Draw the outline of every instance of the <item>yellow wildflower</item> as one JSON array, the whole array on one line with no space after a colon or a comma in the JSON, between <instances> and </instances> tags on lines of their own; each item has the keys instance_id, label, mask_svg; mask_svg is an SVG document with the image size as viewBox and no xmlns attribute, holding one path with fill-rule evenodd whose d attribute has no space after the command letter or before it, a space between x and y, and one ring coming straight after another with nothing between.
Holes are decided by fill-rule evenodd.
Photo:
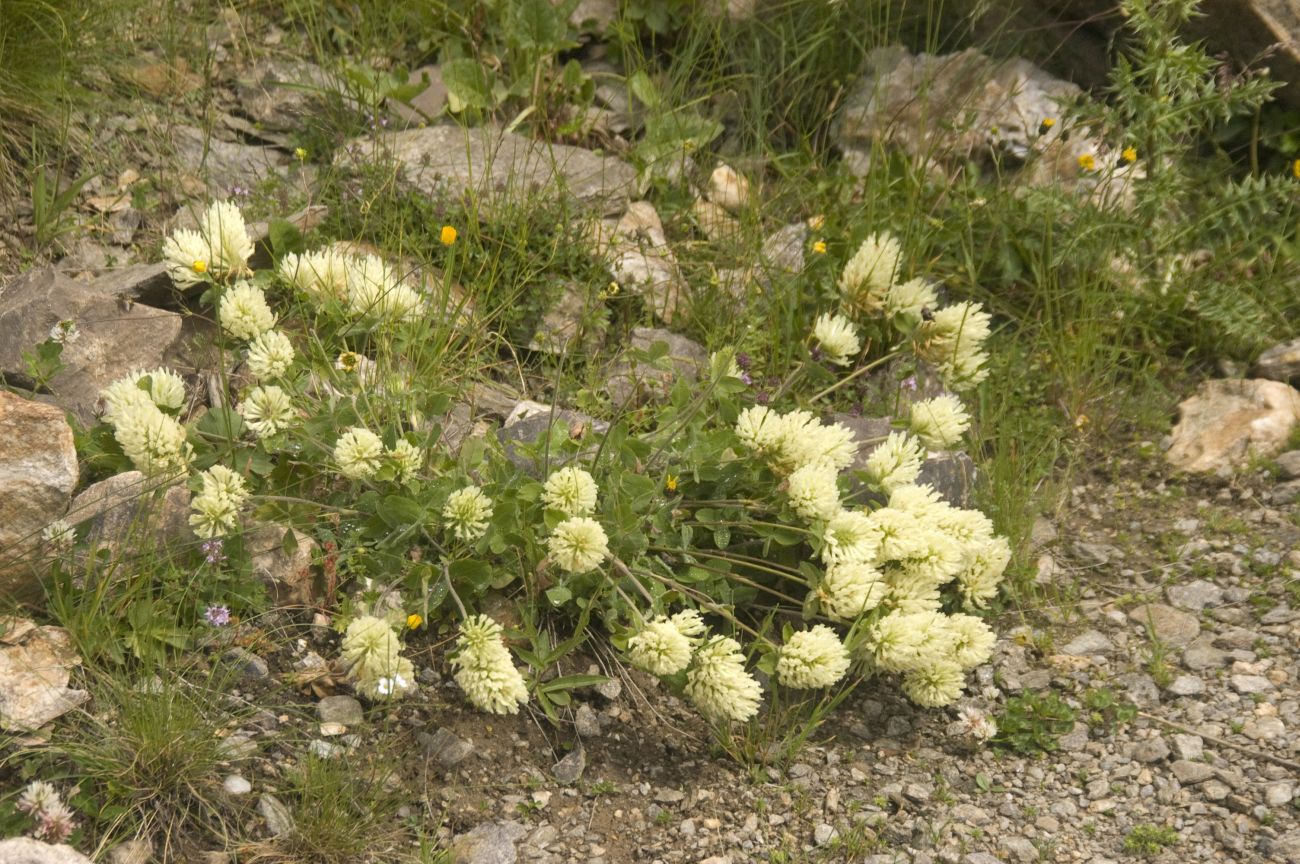
<instances>
[{"instance_id":1,"label":"yellow wildflower","mask_svg":"<svg viewBox=\"0 0 1300 864\"><path fill-rule=\"evenodd\" d=\"M669 492L675 492L678 488L678 476L670 473L665 480L665 489Z\"/></svg>"},{"instance_id":2,"label":"yellow wildflower","mask_svg":"<svg viewBox=\"0 0 1300 864\"><path fill-rule=\"evenodd\" d=\"M458 236L457 230L453 226L445 225L441 228L440 235L440 242L446 246L450 246L455 243Z\"/></svg>"},{"instance_id":3,"label":"yellow wildflower","mask_svg":"<svg viewBox=\"0 0 1300 864\"><path fill-rule=\"evenodd\" d=\"M1129 146L1122 151L1121 156L1124 161L1130 164L1136 162L1138 155L1135 147Z\"/></svg>"},{"instance_id":4,"label":"yellow wildflower","mask_svg":"<svg viewBox=\"0 0 1300 864\"><path fill-rule=\"evenodd\" d=\"M308 155L308 151L302 147L297 147L294 151L294 156L300 161L305 161Z\"/></svg>"},{"instance_id":5,"label":"yellow wildflower","mask_svg":"<svg viewBox=\"0 0 1300 864\"><path fill-rule=\"evenodd\" d=\"M827 250L827 244L821 240L817 240L812 245L812 251L816 254L825 254Z\"/></svg>"},{"instance_id":6,"label":"yellow wildflower","mask_svg":"<svg viewBox=\"0 0 1300 864\"><path fill-rule=\"evenodd\" d=\"M1048 117L1042 120L1039 127L1038 132L1039 135L1044 135L1052 128L1056 125L1056 118Z\"/></svg>"},{"instance_id":7,"label":"yellow wildflower","mask_svg":"<svg viewBox=\"0 0 1300 864\"><path fill-rule=\"evenodd\" d=\"M1091 154L1083 154L1078 157L1077 162L1079 167L1082 171L1089 172L1094 171L1096 167L1095 157Z\"/></svg>"},{"instance_id":8,"label":"yellow wildflower","mask_svg":"<svg viewBox=\"0 0 1300 864\"><path fill-rule=\"evenodd\" d=\"M206 272L208 268L207 262L201 259L194 261L192 265L194 272L201 274Z\"/></svg>"},{"instance_id":9,"label":"yellow wildflower","mask_svg":"<svg viewBox=\"0 0 1300 864\"><path fill-rule=\"evenodd\" d=\"M407 617L406 622L408 629L414 630L419 628L423 623L423 619L421 615L413 613Z\"/></svg>"},{"instance_id":10,"label":"yellow wildflower","mask_svg":"<svg viewBox=\"0 0 1300 864\"><path fill-rule=\"evenodd\" d=\"M1292 172L1294 177L1300 180L1300 159L1295 159L1292 164Z\"/></svg>"}]
</instances>

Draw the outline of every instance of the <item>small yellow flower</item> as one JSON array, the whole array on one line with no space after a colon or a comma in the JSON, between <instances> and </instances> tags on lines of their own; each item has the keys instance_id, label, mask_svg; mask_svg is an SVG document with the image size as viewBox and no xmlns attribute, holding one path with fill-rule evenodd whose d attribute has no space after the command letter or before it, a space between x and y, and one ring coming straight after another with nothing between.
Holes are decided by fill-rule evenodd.
<instances>
[{"instance_id":1,"label":"small yellow flower","mask_svg":"<svg viewBox=\"0 0 1300 864\"><path fill-rule=\"evenodd\" d=\"M616 296L620 293L621 287L616 281L611 281L607 287L606 294L611 297Z\"/></svg>"},{"instance_id":2,"label":"small yellow flower","mask_svg":"<svg viewBox=\"0 0 1300 864\"><path fill-rule=\"evenodd\" d=\"M206 272L208 268L207 262L201 259L193 261L192 268L196 273L202 274Z\"/></svg>"},{"instance_id":3,"label":"small yellow flower","mask_svg":"<svg viewBox=\"0 0 1300 864\"><path fill-rule=\"evenodd\" d=\"M1295 178L1300 179L1300 159L1295 159L1292 164L1292 173Z\"/></svg>"},{"instance_id":4,"label":"small yellow flower","mask_svg":"<svg viewBox=\"0 0 1300 864\"><path fill-rule=\"evenodd\" d=\"M1038 132L1041 136L1045 134L1056 125L1056 118L1048 117L1042 120L1039 127Z\"/></svg>"},{"instance_id":5,"label":"small yellow flower","mask_svg":"<svg viewBox=\"0 0 1300 864\"><path fill-rule=\"evenodd\" d=\"M1124 161L1131 164L1137 161L1138 155L1135 147L1129 146L1122 151L1121 156Z\"/></svg>"},{"instance_id":6,"label":"small yellow flower","mask_svg":"<svg viewBox=\"0 0 1300 864\"><path fill-rule=\"evenodd\" d=\"M827 250L827 244L821 240L817 240L812 245L812 251L816 254L825 254Z\"/></svg>"},{"instance_id":7,"label":"small yellow flower","mask_svg":"<svg viewBox=\"0 0 1300 864\"><path fill-rule=\"evenodd\" d=\"M1078 157L1077 162L1079 167L1082 171L1089 172L1094 171L1096 167L1096 162L1095 157L1091 154L1083 154Z\"/></svg>"},{"instance_id":8,"label":"small yellow flower","mask_svg":"<svg viewBox=\"0 0 1300 864\"><path fill-rule=\"evenodd\" d=\"M1075 419L1074 424L1077 429L1082 429L1090 423L1090 419L1086 414L1080 413Z\"/></svg>"},{"instance_id":9,"label":"small yellow flower","mask_svg":"<svg viewBox=\"0 0 1300 864\"><path fill-rule=\"evenodd\" d=\"M456 242L458 235L457 230L452 226L448 225L444 225L441 229L439 237L442 244L446 246L451 246Z\"/></svg>"},{"instance_id":10,"label":"small yellow flower","mask_svg":"<svg viewBox=\"0 0 1300 864\"><path fill-rule=\"evenodd\" d=\"M807 221L808 227L813 231L820 231L824 227L825 221L824 215L818 214L810 217Z\"/></svg>"},{"instance_id":11,"label":"small yellow flower","mask_svg":"<svg viewBox=\"0 0 1300 864\"><path fill-rule=\"evenodd\" d=\"M669 492L675 492L678 488L678 476L670 473L665 480L665 489Z\"/></svg>"},{"instance_id":12,"label":"small yellow flower","mask_svg":"<svg viewBox=\"0 0 1300 864\"><path fill-rule=\"evenodd\" d=\"M361 359L360 355L355 352L349 351L343 351L338 356L335 363L335 368L341 371L348 373L354 372L360 364Z\"/></svg>"},{"instance_id":13,"label":"small yellow flower","mask_svg":"<svg viewBox=\"0 0 1300 864\"><path fill-rule=\"evenodd\" d=\"M294 156L300 161L305 161L308 155L308 151L302 147L297 147L294 151Z\"/></svg>"},{"instance_id":14,"label":"small yellow flower","mask_svg":"<svg viewBox=\"0 0 1300 864\"><path fill-rule=\"evenodd\" d=\"M423 618L419 614L413 613L406 619L407 628L413 630L418 629L423 623Z\"/></svg>"}]
</instances>

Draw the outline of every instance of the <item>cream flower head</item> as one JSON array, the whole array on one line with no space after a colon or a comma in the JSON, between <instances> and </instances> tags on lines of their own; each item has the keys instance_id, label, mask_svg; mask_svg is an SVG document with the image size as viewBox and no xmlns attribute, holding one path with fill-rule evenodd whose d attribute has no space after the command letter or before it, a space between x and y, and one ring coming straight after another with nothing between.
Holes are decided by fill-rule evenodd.
<instances>
[{"instance_id":1,"label":"cream flower head","mask_svg":"<svg viewBox=\"0 0 1300 864\"><path fill-rule=\"evenodd\" d=\"M902 684L903 691L915 704L928 708L935 708L947 706L959 699L964 689L964 675L961 668L955 663L947 661L938 661L905 674Z\"/></svg>"},{"instance_id":2,"label":"cream flower head","mask_svg":"<svg viewBox=\"0 0 1300 864\"><path fill-rule=\"evenodd\" d=\"M268 304L263 290L247 281L241 281L226 289L219 302L218 319L222 329L228 336L250 342L274 327L276 319Z\"/></svg>"},{"instance_id":3,"label":"cream flower head","mask_svg":"<svg viewBox=\"0 0 1300 864\"><path fill-rule=\"evenodd\" d=\"M317 300L326 298L344 300L348 295L349 256L332 246L299 255L294 253L287 253L281 261L278 270L279 275L297 289Z\"/></svg>"},{"instance_id":4,"label":"cream flower head","mask_svg":"<svg viewBox=\"0 0 1300 864\"><path fill-rule=\"evenodd\" d=\"M501 625L484 615L477 615L464 620L451 662L456 669L455 680L471 702L481 710L496 714L516 714L529 697L527 687L503 641Z\"/></svg>"},{"instance_id":5,"label":"cream flower head","mask_svg":"<svg viewBox=\"0 0 1300 864\"><path fill-rule=\"evenodd\" d=\"M456 538L465 542L474 542L484 536L493 512L492 500L477 486L471 485L455 491L448 496L442 511L444 522Z\"/></svg>"},{"instance_id":6,"label":"cream flower head","mask_svg":"<svg viewBox=\"0 0 1300 864\"><path fill-rule=\"evenodd\" d=\"M867 236L855 254L846 264L838 283L845 305L859 315L874 315L883 309L890 289L896 280L901 256L901 247L897 239L886 231Z\"/></svg>"},{"instance_id":7,"label":"cream flower head","mask_svg":"<svg viewBox=\"0 0 1300 864\"><path fill-rule=\"evenodd\" d=\"M389 448L388 455L397 468L397 480L401 483L408 483L420 468L424 460L424 451L420 448L403 439L398 439L393 448Z\"/></svg>"},{"instance_id":8,"label":"cream flower head","mask_svg":"<svg viewBox=\"0 0 1300 864\"><path fill-rule=\"evenodd\" d=\"M903 283L894 284L889 291L885 306L885 313L892 317L904 317L917 321L921 319L925 309L933 308L937 303L938 298L935 289L927 280L916 278Z\"/></svg>"},{"instance_id":9,"label":"cream flower head","mask_svg":"<svg viewBox=\"0 0 1300 864\"><path fill-rule=\"evenodd\" d=\"M694 647L693 641L666 617L661 616L646 623L641 630L629 639L627 648L630 662L637 667L659 676L671 675L681 671L689 665Z\"/></svg>"},{"instance_id":10,"label":"cream flower head","mask_svg":"<svg viewBox=\"0 0 1300 864\"><path fill-rule=\"evenodd\" d=\"M857 561L844 561L829 566L818 588L818 597L822 610L833 620L850 622L879 605L886 595L888 588L880 571L868 563Z\"/></svg>"},{"instance_id":11,"label":"cream flower head","mask_svg":"<svg viewBox=\"0 0 1300 864\"><path fill-rule=\"evenodd\" d=\"M900 486L913 484L920 473L924 457L923 450L918 440L902 432L893 432L869 454L864 467L869 478L887 493Z\"/></svg>"},{"instance_id":12,"label":"cream flower head","mask_svg":"<svg viewBox=\"0 0 1300 864\"><path fill-rule=\"evenodd\" d=\"M792 508L805 520L828 520L838 513L841 508L837 483L838 473L828 461L818 461L803 466L792 473L787 480L787 496Z\"/></svg>"},{"instance_id":13,"label":"cream flower head","mask_svg":"<svg viewBox=\"0 0 1300 864\"><path fill-rule=\"evenodd\" d=\"M211 260L209 266L223 275L242 275L250 272L247 263L254 253L254 244L248 234L244 218L236 205L228 201L217 201L212 203L199 220L199 232L207 242L211 250Z\"/></svg>"},{"instance_id":14,"label":"cream flower head","mask_svg":"<svg viewBox=\"0 0 1300 864\"><path fill-rule=\"evenodd\" d=\"M379 469L384 452L384 447L380 438L374 433L362 427L350 427L336 442L333 453L335 462L339 465L340 471L347 479L362 480L372 477Z\"/></svg>"},{"instance_id":15,"label":"cream flower head","mask_svg":"<svg viewBox=\"0 0 1300 864\"><path fill-rule=\"evenodd\" d=\"M757 714L761 698L761 686L745 669L744 656L737 641L728 637L717 637L696 650L692 666L688 669L685 693L705 717L713 721L729 720L745 722Z\"/></svg>"},{"instance_id":16,"label":"cream flower head","mask_svg":"<svg viewBox=\"0 0 1300 864\"><path fill-rule=\"evenodd\" d=\"M247 359L249 370L255 378L261 380L279 378L289 369L295 359L295 351L291 341L285 334L277 330L267 330L256 337L250 342L247 354Z\"/></svg>"},{"instance_id":17,"label":"cream flower head","mask_svg":"<svg viewBox=\"0 0 1300 864\"><path fill-rule=\"evenodd\" d=\"M343 664L358 693L368 699L389 699L402 695L414 683L414 669L412 663L400 654L401 643L390 622L382 618L367 615L359 617L350 622L342 641L341 651Z\"/></svg>"},{"instance_id":18,"label":"cream flower head","mask_svg":"<svg viewBox=\"0 0 1300 864\"><path fill-rule=\"evenodd\" d=\"M597 503L598 487L592 475L584 469L570 466L552 472L544 485L542 500L547 507L564 513L568 516L587 516L594 512Z\"/></svg>"},{"instance_id":19,"label":"cream flower head","mask_svg":"<svg viewBox=\"0 0 1300 864\"><path fill-rule=\"evenodd\" d=\"M259 438L269 437L289 427L296 420L296 413L289 397L281 387L274 385L266 385L252 388L237 409L247 427Z\"/></svg>"},{"instance_id":20,"label":"cream flower head","mask_svg":"<svg viewBox=\"0 0 1300 864\"><path fill-rule=\"evenodd\" d=\"M186 470L194 452L188 443L186 430L176 419L165 414L147 398L122 404L115 411L113 423L115 437L124 453L141 472L152 475Z\"/></svg>"},{"instance_id":21,"label":"cream flower head","mask_svg":"<svg viewBox=\"0 0 1300 864\"><path fill-rule=\"evenodd\" d=\"M589 517L572 517L557 525L547 541L549 557L562 569L571 573L585 573L599 566L609 555L607 534L599 523Z\"/></svg>"},{"instance_id":22,"label":"cream flower head","mask_svg":"<svg viewBox=\"0 0 1300 864\"><path fill-rule=\"evenodd\" d=\"M819 316L815 321L813 329L813 337L818 343L827 362L837 365L847 365L860 349L860 340L852 322L843 316L826 313Z\"/></svg>"},{"instance_id":23,"label":"cream flower head","mask_svg":"<svg viewBox=\"0 0 1300 864\"><path fill-rule=\"evenodd\" d=\"M248 491L243 477L225 466L215 464L201 475L202 491L192 499L189 523L196 536L204 540L223 536L238 527L238 512L248 498Z\"/></svg>"},{"instance_id":24,"label":"cream flower head","mask_svg":"<svg viewBox=\"0 0 1300 864\"><path fill-rule=\"evenodd\" d=\"M829 626L818 624L808 630L795 632L780 650L776 670L778 680L785 686L801 689L816 689L831 686L843 678L850 665L849 653L835 632Z\"/></svg>"},{"instance_id":25,"label":"cream flower head","mask_svg":"<svg viewBox=\"0 0 1300 864\"><path fill-rule=\"evenodd\" d=\"M912 432L930 449L945 450L955 446L970 426L970 418L960 400L956 396L945 394L934 398L913 403L909 409L909 425Z\"/></svg>"}]
</instances>

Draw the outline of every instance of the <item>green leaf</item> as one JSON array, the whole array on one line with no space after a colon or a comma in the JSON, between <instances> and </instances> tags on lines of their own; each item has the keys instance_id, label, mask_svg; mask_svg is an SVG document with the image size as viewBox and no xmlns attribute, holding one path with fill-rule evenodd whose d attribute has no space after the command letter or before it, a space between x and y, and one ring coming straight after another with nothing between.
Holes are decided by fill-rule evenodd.
<instances>
[{"instance_id":1,"label":"green leaf","mask_svg":"<svg viewBox=\"0 0 1300 864\"><path fill-rule=\"evenodd\" d=\"M573 598L572 591L566 586L559 585L548 589L545 593L548 599L554 606L559 607Z\"/></svg>"},{"instance_id":2,"label":"green leaf","mask_svg":"<svg viewBox=\"0 0 1300 864\"><path fill-rule=\"evenodd\" d=\"M268 237L273 257L278 260L288 253L301 253L305 251L305 241L301 231L292 223L282 218L273 218L268 225Z\"/></svg>"},{"instance_id":3,"label":"green leaf","mask_svg":"<svg viewBox=\"0 0 1300 864\"><path fill-rule=\"evenodd\" d=\"M281 545L282 554L287 558L291 558L296 552L299 547L299 545L296 533L291 527L285 531Z\"/></svg>"},{"instance_id":4,"label":"green leaf","mask_svg":"<svg viewBox=\"0 0 1300 864\"><path fill-rule=\"evenodd\" d=\"M559 676L538 686L538 691L553 694L559 691L576 689L605 684L610 680L607 676L582 674L576 674L567 676Z\"/></svg>"},{"instance_id":5,"label":"green leaf","mask_svg":"<svg viewBox=\"0 0 1300 864\"><path fill-rule=\"evenodd\" d=\"M443 83L448 93L448 104L452 113L459 113L467 109L483 110L493 107L493 92L494 78L491 71L477 60L469 58L461 58L448 61L442 64L441 71Z\"/></svg>"},{"instance_id":6,"label":"green leaf","mask_svg":"<svg viewBox=\"0 0 1300 864\"><path fill-rule=\"evenodd\" d=\"M376 512L385 523L394 528L418 523L424 518L424 510L420 504L407 497L395 495L388 495L380 503Z\"/></svg>"},{"instance_id":7,"label":"green leaf","mask_svg":"<svg viewBox=\"0 0 1300 864\"><path fill-rule=\"evenodd\" d=\"M656 108L660 103L661 97L657 87L644 71L639 70L628 79L628 86L633 96L649 108Z\"/></svg>"}]
</instances>

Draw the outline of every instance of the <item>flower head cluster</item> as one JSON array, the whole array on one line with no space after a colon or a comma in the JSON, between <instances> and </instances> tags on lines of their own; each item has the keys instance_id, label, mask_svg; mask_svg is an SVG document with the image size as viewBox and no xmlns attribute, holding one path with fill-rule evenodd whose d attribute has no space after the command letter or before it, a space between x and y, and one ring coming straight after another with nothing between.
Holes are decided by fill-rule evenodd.
<instances>
[{"instance_id":1,"label":"flower head cluster","mask_svg":"<svg viewBox=\"0 0 1300 864\"><path fill-rule=\"evenodd\" d=\"M424 460L424 453L422 449L404 439L398 439L394 446L388 450L388 456L396 470L396 480L400 483L408 483L420 468Z\"/></svg>"},{"instance_id":2,"label":"flower head cluster","mask_svg":"<svg viewBox=\"0 0 1300 864\"><path fill-rule=\"evenodd\" d=\"M839 281L839 287L845 306L856 314L865 316L879 313L885 306L890 290L897 278L902 249L896 238L886 232L869 235L863 242L855 254L846 264Z\"/></svg>"},{"instance_id":3,"label":"flower head cluster","mask_svg":"<svg viewBox=\"0 0 1300 864\"><path fill-rule=\"evenodd\" d=\"M645 623L641 630L630 638L628 644L628 656L633 665L659 676L676 674L688 666L694 650L705 630L705 626L697 611L685 610L672 616L659 616Z\"/></svg>"},{"instance_id":4,"label":"flower head cluster","mask_svg":"<svg viewBox=\"0 0 1300 864\"><path fill-rule=\"evenodd\" d=\"M280 378L287 372L295 359L295 351L289 338L279 330L265 330L250 342L247 353L248 368L254 377L260 380Z\"/></svg>"},{"instance_id":5,"label":"flower head cluster","mask_svg":"<svg viewBox=\"0 0 1300 864\"><path fill-rule=\"evenodd\" d=\"M982 348L990 333L991 317L979 304L966 302L940 309L918 326L913 335L915 354L934 366L949 388L960 391L971 388L987 378L988 372L984 365L988 357Z\"/></svg>"},{"instance_id":6,"label":"flower head cluster","mask_svg":"<svg viewBox=\"0 0 1300 864\"><path fill-rule=\"evenodd\" d=\"M374 433L362 427L350 427L336 442L333 453L334 459L343 475L351 480L364 480L373 477L380 467L385 450L381 439Z\"/></svg>"},{"instance_id":7,"label":"flower head cluster","mask_svg":"<svg viewBox=\"0 0 1300 864\"><path fill-rule=\"evenodd\" d=\"M598 489L596 482L590 473L581 468L569 466L552 472L545 483L542 495L542 501L547 507L561 512L568 516L587 516L594 512L597 503Z\"/></svg>"},{"instance_id":8,"label":"flower head cluster","mask_svg":"<svg viewBox=\"0 0 1300 864\"><path fill-rule=\"evenodd\" d=\"M76 540L75 530L62 518L47 525L41 532L41 539L53 549L60 552L66 551L72 548Z\"/></svg>"},{"instance_id":9,"label":"flower head cluster","mask_svg":"<svg viewBox=\"0 0 1300 864\"><path fill-rule=\"evenodd\" d=\"M456 538L465 542L474 542L484 536L493 512L492 500L478 487L471 485L451 493L445 503L443 510L443 520Z\"/></svg>"},{"instance_id":10,"label":"flower head cluster","mask_svg":"<svg viewBox=\"0 0 1300 864\"><path fill-rule=\"evenodd\" d=\"M290 397L277 385L264 385L252 388L237 409L247 427L259 438L272 436L292 425L297 417Z\"/></svg>"},{"instance_id":11,"label":"flower head cluster","mask_svg":"<svg viewBox=\"0 0 1300 864\"><path fill-rule=\"evenodd\" d=\"M164 244L163 255L168 272L175 283L182 286L193 285L203 280L206 273L219 280L249 273L247 262L255 250L240 210L230 201L213 202L200 218L198 230L180 229L174 232Z\"/></svg>"},{"instance_id":12,"label":"flower head cluster","mask_svg":"<svg viewBox=\"0 0 1300 864\"><path fill-rule=\"evenodd\" d=\"M349 309L356 317L391 321L412 320L418 313L421 300L420 295L400 278L396 269L377 256L369 255L349 260L347 268L347 289Z\"/></svg>"},{"instance_id":13,"label":"flower head cluster","mask_svg":"<svg viewBox=\"0 0 1300 864\"><path fill-rule=\"evenodd\" d=\"M568 572L578 574L587 572L599 566L609 555L608 538L602 526L596 521L588 517L575 516L567 519L556 526L547 541L548 555L560 568Z\"/></svg>"},{"instance_id":14,"label":"flower head cluster","mask_svg":"<svg viewBox=\"0 0 1300 864\"><path fill-rule=\"evenodd\" d=\"M850 664L849 653L835 632L828 626L819 624L807 630L794 633L781 649L776 668L778 680L785 686L800 689L815 689L831 686L845 676Z\"/></svg>"},{"instance_id":15,"label":"flower head cluster","mask_svg":"<svg viewBox=\"0 0 1300 864\"><path fill-rule=\"evenodd\" d=\"M113 427L114 437L137 469L147 474L155 474L186 470L193 453L186 439L186 430L176 419L163 411L178 409L184 402L184 387L179 377L165 370L154 370L148 373L138 372L114 382L100 394L105 407L101 417Z\"/></svg>"},{"instance_id":16,"label":"flower head cluster","mask_svg":"<svg viewBox=\"0 0 1300 864\"><path fill-rule=\"evenodd\" d=\"M965 705L958 709L958 719L954 725L957 732L978 742L988 741L998 734L998 727L996 721L986 713L970 705Z\"/></svg>"},{"instance_id":17,"label":"flower head cluster","mask_svg":"<svg viewBox=\"0 0 1300 864\"><path fill-rule=\"evenodd\" d=\"M981 619L965 615L946 616L936 611L906 612L894 610L879 620L869 635L869 648L878 669L903 674L903 689L911 699L924 707L938 707L953 703L962 693L965 671L988 661L995 638L991 630Z\"/></svg>"},{"instance_id":18,"label":"flower head cluster","mask_svg":"<svg viewBox=\"0 0 1300 864\"><path fill-rule=\"evenodd\" d=\"M808 521L832 519L841 509L837 482L838 472L832 464L823 459L804 465L791 473L787 481L787 494L791 507L802 518Z\"/></svg>"},{"instance_id":19,"label":"flower head cluster","mask_svg":"<svg viewBox=\"0 0 1300 864\"><path fill-rule=\"evenodd\" d=\"M858 560L845 560L829 565L818 588L818 597L823 612L833 620L850 622L879 605L885 597L887 589L883 574L870 563Z\"/></svg>"},{"instance_id":20,"label":"flower head cluster","mask_svg":"<svg viewBox=\"0 0 1300 864\"><path fill-rule=\"evenodd\" d=\"M817 342L826 361L836 365L846 365L860 349L860 341L852 322L840 315L828 314L821 314L814 322L813 337Z\"/></svg>"},{"instance_id":21,"label":"flower head cluster","mask_svg":"<svg viewBox=\"0 0 1300 864\"><path fill-rule=\"evenodd\" d=\"M67 839L76 827L72 812L64 802L55 787L47 782L36 780L26 786L17 803L17 809L31 817L37 823L33 833L36 839L58 844Z\"/></svg>"},{"instance_id":22,"label":"flower head cluster","mask_svg":"<svg viewBox=\"0 0 1300 864\"><path fill-rule=\"evenodd\" d=\"M398 697L414 683L414 670L411 662L400 655L401 647L397 634L390 623L382 618L368 615L359 617L350 622L344 635L341 647L342 662L358 693L370 699Z\"/></svg>"},{"instance_id":23,"label":"flower head cluster","mask_svg":"<svg viewBox=\"0 0 1300 864\"><path fill-rule=\"evenodd\" d=\"M197 537L204 539L224 536L237 527L239 510L247 500L248 492L244 479L234 471L221 465L215 465L199 475L203 486L201 492L192 499L189 523Z\"/></svg>"},{"instance_id":24,"label":"flower head cluster","mask_svg":"<svg viewBox=\"0 0 1300 864\"><path fill-rule=\"evenodd\" d=\"M931 399L912 403L909 410L909 425L912 432L930 449L944 450L955 446L969 427L970 419L960 400L952 395L945 394Z\"/></svg>"},{"instance_id":25,"label":"flower head cluster","mask_svg":"<svg viewBox=\"0 0 1300 864\"><path fill-rule=\"evenodd\" d=\"M267 302L264 290L248 281L239 281L222 293L218 310L218 320L224 333L233 338L245 341L253 341L274 327L276 319Z\"/></svg>"},{"instance_id":26,"label":"flower head cluster","mask_svg":"<svg viewBox=\"0 0 1300 864\"><path fill-rule=\"evenodd\" d=\"M901 432L894 432L889 435L884 442L876 447L868 456L865 465L865 471L872 481L888 493L897 487L913 483L919 475L924 458L923 448L918 440Z\"/></svg>"},{"instance_id":27,"label":"flower head cluster","mask_svg":"<svg viewBox=\"0 0 1300 864\"><path fill-rule=\"evenodd\" d=\"M773 469L783 474L789 474L811 463L823 462L836 472L852 464L857 446L851 429L837 423L824 424L807 411L797 410L781 415L764 406L756 405L744 410L738 418L734 431L742 444L754 454L764 458Z\"/></svg>"},{"instance_id":28,"label":"flower head cluster","mask_svg":"<svg viewBox=\"0 0 1300 864\"><path fill-rule=\"evenodd\" d=\"M503 640L501 624L484 615L477 615L464 620L451 663L456 669L455 680L471 702L481 710L496 714L516 714L520 706L528 701L528 689Z\"/></svg>"},{"instance_id":29,"label":"flower head cluster","mask_svg":"<svg viewBox=\"0 0 1300 864\"><path fill-rule=\"evenodd\" d=\"M348 297L349 256L332 246L303 254L289 253L282 258L278 270L280 276L298 290L313 298L343 300Z\"/></svg>"},{"instance_id":30,"label":"flower head cluster","mask_svg":"<svg viewBox=\"0 0 1300 864\"><path fill-rule=\"evenodd\" d=\"M685 693L705 717L715 721L729 720L745 722L757 714L761 698L761 688L757 680L746 671L744 656L738 643L729 637L716 637L697 649L687 675Z\"/></svg>"},{"instance_id":31,"label":"flower head cluster","mask_svg":"<svg viewBox=\"0 0 1300 864\"><path fill-rule=\"evenodd\" d=\"M122 410L129 405L143 402L152 403L155 407L172 412L178 411L184 406L186 395L184 381L178 374L168 369L160 368L152 370L138 370L110 384L100 395L105 407L101 416L106 422L114 423Z\"/></svg>"}]
</instances>

